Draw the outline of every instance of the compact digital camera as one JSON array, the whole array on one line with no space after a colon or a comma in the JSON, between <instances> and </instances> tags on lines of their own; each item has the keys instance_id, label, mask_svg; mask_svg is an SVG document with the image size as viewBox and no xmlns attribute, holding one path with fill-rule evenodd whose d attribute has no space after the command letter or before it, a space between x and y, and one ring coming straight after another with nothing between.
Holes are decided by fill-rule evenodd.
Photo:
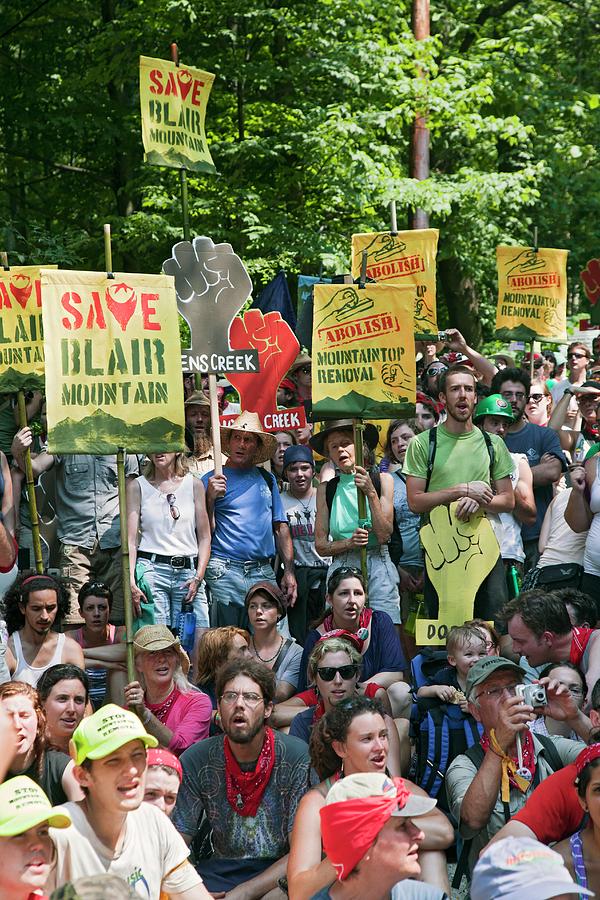
<instances>
[{"instance_id":1,"label":"compact digital camera","mask_svg":"<svg viewBox=\"0 0 600 900\"><path fill-rule=\"evenodd\" d=\"M520 684L515 687L516 696L520 697L524 703L533 707L538 707L547 705L547 696L545 686L538 684Z\"/></svg>"}]
</instances>

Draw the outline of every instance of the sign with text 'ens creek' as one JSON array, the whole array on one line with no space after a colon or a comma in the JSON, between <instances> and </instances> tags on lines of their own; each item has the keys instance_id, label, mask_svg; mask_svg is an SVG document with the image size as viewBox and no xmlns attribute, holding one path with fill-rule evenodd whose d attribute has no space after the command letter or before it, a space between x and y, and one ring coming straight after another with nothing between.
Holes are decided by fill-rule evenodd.
<instances>
[{"instance_id":1,"label":"sign with text 'ens creek'","mask_svg":"<svg viewBox=\"0 0 600 900\"><path fill-rule=\"evenodd\" d=\"M243 263L228 243L215 243L208 236L197 236L191 241L179 242L172 247L172 256L163 262L163 271L174 277L179 312L190 327L191 345L180 355L183 372L220 373L258 373L260 369L258 352L253 344L240 344L235 350L230 342L230 334L236 316L252 293L252 283Z\"/></svg>"},{"instance_id":2,"label":"sign with text 'ens creek'","mask_svg":"<svg viewBox=\"0 0 600 900\"><path fill-rule=\"evenodd\" d=\"M40 274L40 266L27 266L23 267L11 267L7 270L0 269L0 393L10 393L19 390L43 389L44 379L44 358Z\"/></svg>"},{"instance_id":3,"label":"sign with text 'ens creek'","mask_svg":"<svg viewBox=\"0 0 600 900\"><path fill-rule=\"evenodd\" d=\"M496 336L502 340L551 340L563 343L567 341L566 322L567 279L566 269L568 250L545 248L538 249L515 246L499 246L497 250L498 288L498 301L496 317Z\"/></svg>"},{"instance_id":4,"label":"sign with text 'ens creek'","mask_svg":"<svg viewBox=\"0 0 600 900\"><path fill-rule=\"evenodd\" d=\"M177 451L184 447L183 387L180 368L178 318L173 278L164 275L118 274L109 279L105 273L42 270L41 277L46 364L46 385L49 451L55 453L113 454L121 446L133 452Z\"/></svg>"},{"instance_id":5,"label":"sign with text 'ens creek'","mask_svg":"<svg viewBox=\"0 0 600 900\"><path fill-rule=\"evenodd\" d=\"M345 417L380 419L396 418L400 415L414 413L416 382L413 328L413 289L402 285L386 284L368 284L364 287L319 284L314 287L314 310L312 356L313 362L313 385L312 390L313 416L315 420Z\"/></svg>"},{"instance_id":6,"label":"sign with text 'ens creek'","mask_svg":"<svg viewBox=\"0 0 600 900\"><path fill-rule=\"evenodd\" d=\"M140 56L140 97L143 141L146 163L209 173L216 172L207 144L204 127L207 104L215 75L191 67L177 66L173 62Z\"/></svg>"},{"instance_id":7,"label":"sign with text 'ens creek'","mask_svg":"<svg viewBox=\"0 0 600 900\"><path fill-rule=\"evenodd\" d=\"M401 284L412 288L414 311L414 329L416 334L437 332L436 303L436 258L439 233L437 229L417 229L393 234L389 232L371 233L360 233L352 235L352 274L355 279L359 278L363 251L367 250L367 278L378 283L388 283Z\"/></svg>"}]
</instances>

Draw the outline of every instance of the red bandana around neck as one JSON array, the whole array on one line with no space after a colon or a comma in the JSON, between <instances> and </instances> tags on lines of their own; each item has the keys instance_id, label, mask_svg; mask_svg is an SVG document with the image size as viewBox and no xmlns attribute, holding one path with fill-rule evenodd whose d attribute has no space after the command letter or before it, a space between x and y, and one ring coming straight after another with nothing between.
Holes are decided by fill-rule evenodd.
<instances>
[{"instance_id":1,"label":"red bandana around neck","mask_svg":"<svg viewBox=\"0 0 600 900\"><path fill-rule=\"evenodd\" d=\"M264 742L254 769L250 771L242 771L231 749L228 737L224 738L226 792L228 803L238 815L252 817L256 814L272 772L275 760L274 743L274 733L270 727L266 727Z\"/></svg>"},{"instance_id":2,"label":"red bandana around neck","mask_svg":"<svg viewBox=\"0 0 600 900\"><path fill-rule=\"evenodd\" d=\"M373 609L365 607L360 614L358 626L355 633L364 641L366 638L366 633L370 625L373 613ZM333 613L331 613L323 620L323 627L326 633L336 628L333 621Z\"/></svg>"}]
</instances>

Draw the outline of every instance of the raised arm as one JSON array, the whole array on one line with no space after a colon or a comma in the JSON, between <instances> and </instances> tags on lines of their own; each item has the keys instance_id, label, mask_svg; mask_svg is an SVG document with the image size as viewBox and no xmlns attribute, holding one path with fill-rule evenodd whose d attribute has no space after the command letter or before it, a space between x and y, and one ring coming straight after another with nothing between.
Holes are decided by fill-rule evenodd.
<instances>
[{"instance_id":1,"label":"raised arm","mask_svg":"<svg viewBox=\"0 0 600 900\"><path fill-rule=\"evenodd\" d=\"M468 346L463 336L458 329L450 328L445 330L450 339L448 345L451 350L459 352L467 356L472 363L476 371L480 373L482 377L483 383L489 386L497 370L496 366L483 356L472 348Z\"/></svg>"},{"instance_id":2,"label":"raised arm","mask_svg":"<svg viewBox=\"0 0 600 900\"><path fill-rule=\"evenodd\" d=\"M533 490L533 478L530 466L526 459L521 458L519 461L519 478L514 493L515 502L514 511L514 515L522 524L531 525L535 523L537 514L535 500Z\"/></svg>"},{"instance_id":3,"label":"raised arm","mask_svg":"<svg viewBox=\"0 0 600 900\"><path fill-rule=\"evenodd\" d=\"M577 533L582 533L588 530L591 524L593 517L589 504L588 498L591 487L596 477L597 461L599 457L595 456L585 462L584 467L579 466L571 470L571 478L572 490L565 511L565 519L570 528Z\"/></svg>"}]
</instances>

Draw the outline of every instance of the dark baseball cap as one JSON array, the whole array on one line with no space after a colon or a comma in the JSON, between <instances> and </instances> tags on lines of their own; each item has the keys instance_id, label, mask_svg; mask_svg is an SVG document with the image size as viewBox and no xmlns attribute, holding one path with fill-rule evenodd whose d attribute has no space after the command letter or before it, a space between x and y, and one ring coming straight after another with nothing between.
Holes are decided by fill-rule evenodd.
<instances>
[{"instance_id":1,"label":"dark baseball cap","mask_svg":"<svg viewBox=\"0 0 600 900\"><path fill-rule=\"evenodd\" d=\"M465 694L468 699L474 688L485 681L490 675L497 671L505 669L513 670L521 676L525 674L523 669L515 663L503 657L489 656L477 661L470 669L467 676Z\"/></svg>"},{"instance_id":2,"label":"dark baseball cap","mask_svg":"<svg viewBox=\"0 0 600 900\"><path fill-rule=\"evenodd\" d=\"M284 453L283 462L283 472L290 465L297 462L305 462L311 465L314 469L315 465L314 458L310 447L298 444L287 447Z\"/></svg>"}]
</instances>

